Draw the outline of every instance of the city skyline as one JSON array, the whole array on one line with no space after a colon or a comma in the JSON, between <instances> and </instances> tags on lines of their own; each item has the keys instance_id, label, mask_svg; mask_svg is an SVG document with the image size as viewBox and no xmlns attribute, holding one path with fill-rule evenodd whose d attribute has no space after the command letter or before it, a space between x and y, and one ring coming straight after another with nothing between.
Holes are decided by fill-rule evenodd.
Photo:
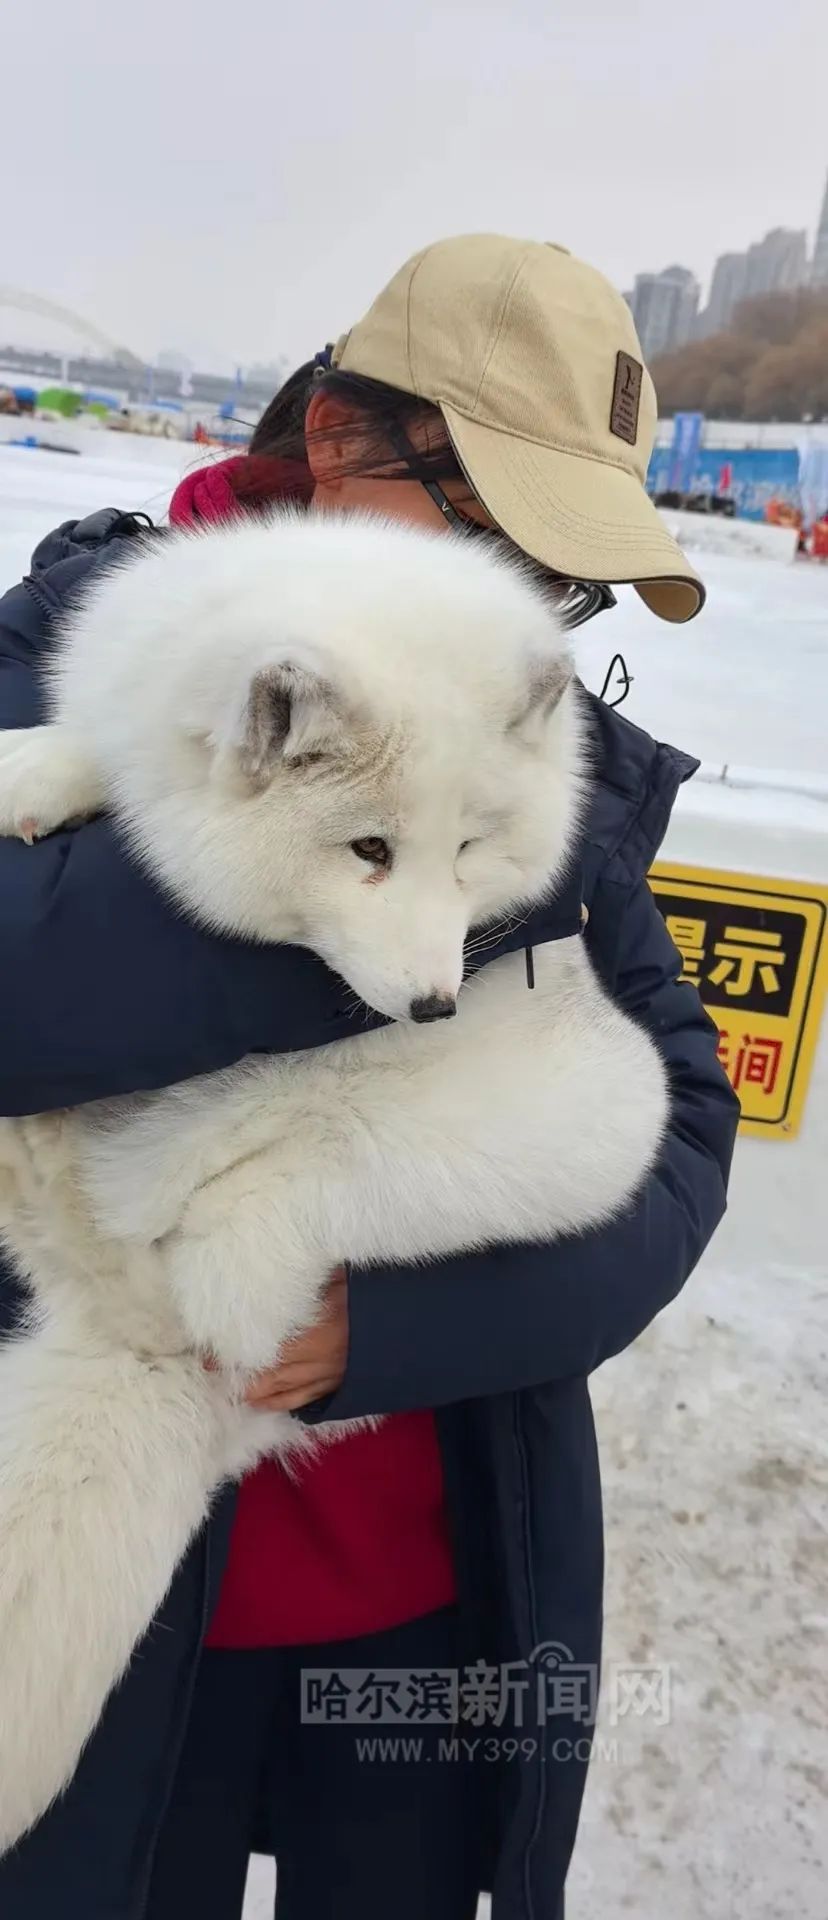
<instances>
[{"instance_id":1,"label":"city skyline","mask_svg":"<svg viewBox=\"0 0 828 1920\"><path fill-rule=\"evenodd\" d=\"M631 308L645 356L654 360L659 354L726 328L739 301L770 291L790 290L800 286L828 287L828 170L814 234L813 253L808 246L808 228L775 227L743 248L718 255L713 264L706 305L701 306L702 284L691 269L677 263L662 269L635 273L632 287L623 296ZM166 346L147 356L147 364L180 377L185 383L198 363L184 350ZM231 373L242 370L249 379L285 378L290 366L290 357L279 353L251 361L246 367L236 360ZM231 372L226 366L219 376L229 380ZM0 352L2 348L3 328L0 316ZM10 334L4 344L13 345ZM13 343L25 348L22 340ZM211 371L205 362L202 371Z\"/></svg>"},{"instance_id":2,"label":"city skyline","mask_svg":"<svg viewBox=\"0 0 828 1920\"><path fill-rule=\"evenodd\" d=\"M701 305L702 284L691 268L675 263L663 269L635 273L632 287L623 296L631 309L645 357L650 361L694 339L704 338L727 328L739 302L764 293L806 287L828 287L828 170L814 234L813 250L809 249L807 228L774 227L742 249L719 254L713 263L706 305ZM247 363L236 360L232 370L263 386L270 378L273 390L290 369L290 357L279 353ZM165 347L146 357L145 364L181 379L183 392L198 363L182 349ZM27 342L6 336L5 345L27 349ZM232 376L225 365L215 376L228 381ZM0 310L0 355L3 344L2 314ZM200 369L206 374L213 372L208 362Z\"/></svg>"},{"instance_id":3,"label":"city skyline","mask_svg":"<svg viewBox=\"0 0 828 1920\"><path fill-rule=\"evenodd\" d=\"M641 267L678 260L706 284L716 257L768 228L814 225L826 162L821 0L791 0L757 24L755 0L696 0L691 16L651 0L621 10L604 0L562 10L529 0L510 10L479 0L423 0L412 14L373 0L315 15L239 0L230 15L216 0L145 1L140 20L113 14L104 30L88 0L70 8L40 0L35 61L28 11L11 8L3 36L7 70L27 82L6 87L0 135L5 180L3 279L76 311L144 359L171 348L201 367L302 360L352 324L403 260L424 245L450 233L497 231L557 241L600 268L622 290Z\"/></svg>"},{"instance_id":4,"label":"city skyline","mask_svg":"<svg viewBox=\"0 0 828 1920\"><path fill-rule=\"evenodd\" d=\"M766 293L828 286L828 175L826 171L824 193L814 233L813 251L809 246L809 228L774 227L741 250L730 250L717 256L711 274L707 302L701 307L701 284L691 269L680 265L636 273L631 289L623 294L631 308L645 357L653 359L696 338L705 338L727 328L740 302Z\"/></svg>"}]
</instances>

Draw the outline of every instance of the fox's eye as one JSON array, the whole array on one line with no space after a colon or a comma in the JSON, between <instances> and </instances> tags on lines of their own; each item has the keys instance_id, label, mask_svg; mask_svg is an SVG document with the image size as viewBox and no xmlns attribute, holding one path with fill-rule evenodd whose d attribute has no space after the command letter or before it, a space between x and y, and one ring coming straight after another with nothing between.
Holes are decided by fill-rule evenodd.
<instances>
[{"instance_id":1,"label":"fox's eye","mask_svg":"<svg viewBox=\"0 0 828 1920\"><path fill-rule=\"evenodd\" d=\"M468 839L461 843L458 849L458 855L461 854L469 848L473 843L471 839Z\"/></svg>"},{"instance_id":2,"label":"fox's eye","mask_svg":"<svg viewBox=\"0 0 828 1920\"><path fill-rule=\"evenodd\" d=\"M351 848L357 857L366 862L377 867L388 867L390 863L390 850L388 844L382 838L371 836L364 838L351 841Z\"/></svg>"}]
</instances>

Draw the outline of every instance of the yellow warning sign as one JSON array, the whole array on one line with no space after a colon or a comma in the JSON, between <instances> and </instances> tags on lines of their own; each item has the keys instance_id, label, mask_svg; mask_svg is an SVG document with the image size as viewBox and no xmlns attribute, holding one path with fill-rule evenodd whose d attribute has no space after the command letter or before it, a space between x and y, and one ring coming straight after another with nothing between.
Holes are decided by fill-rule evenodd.
<instances>
[{"instance_id":1,"label":"yellow warning sign","mask_svg":"<svg viewBox=\"0 0 828 1920\"><path fill-rule=\"evenodd\" d=\"M828 982L828 887L658 862L650 873L651 888L683 961L683 978L694 983L719 1032L719 1056L742 1103L741 1131L754 1136L790 1138L799 1130Z\"/></svg>"}]
</instances>

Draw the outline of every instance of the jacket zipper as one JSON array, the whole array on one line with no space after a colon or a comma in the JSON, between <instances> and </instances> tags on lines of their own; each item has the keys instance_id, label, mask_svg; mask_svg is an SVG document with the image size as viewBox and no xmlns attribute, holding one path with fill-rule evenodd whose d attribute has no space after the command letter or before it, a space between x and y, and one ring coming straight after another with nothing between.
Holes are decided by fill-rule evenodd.
<instances>
[{"instance_id":1,"label":"jacket zipper","mask_svg":"<svg viewBox=\"0 0 828 1920\"><path fill-rule=\"evenodd\" d=\"M521 1413L521 1396L517 1393L514 1397L513 1432L520 1476L522 1543L532 1645L537 1648L539 1641L536 1591L533 1570L530 1530L530 1487L528 1457ZM534 1819L525 1852L523 1866L523 1887L527 1920L534 1920L535 1913L531 1873L532 1859L542 1824L546 1793L545 1758L539 1728L538 1751L538 1788Z\"/></svg>"},{"instance_id":2,"label":"jacket zipper","mask_svg":"<svg viewBox=\"0 0 828 1920\"><path fill-rule=\"evenodd\" d=\"M197 1650L192 1661L176 1735L172 1747L171 1761L165 1790L149 1843L145 1877L136 1920L146 1920L147 1907L151 1886L153 1868L161 1831L169 1809L187 1731L202 1650L208 1624L208 1600L210 1588L211 1529L209 1519L205 1528L204 1547L204 1564Z\"/></svg>"}]
</instances>

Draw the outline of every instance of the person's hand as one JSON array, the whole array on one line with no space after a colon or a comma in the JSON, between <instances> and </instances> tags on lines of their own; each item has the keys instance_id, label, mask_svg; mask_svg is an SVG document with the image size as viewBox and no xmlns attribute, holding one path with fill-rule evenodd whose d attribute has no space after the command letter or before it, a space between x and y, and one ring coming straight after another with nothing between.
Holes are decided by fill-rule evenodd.
<instances>
[{"instance_id":1,"label":"person's hand","mask_svg":"<svg viewBox=\"0 0 828 1920\"><path fill-rule=\"evenodd\" d=\"M327 1285L322 1313L314 1326L286 1345L278 1366L257 1376L248 1387L244 1397L247 1404L263 1411L294 1411L335 1391L341 1383L347 1363L349 1327L347 1278L344 1269L337 1269Z\"/></svg>"}]
</instances>

